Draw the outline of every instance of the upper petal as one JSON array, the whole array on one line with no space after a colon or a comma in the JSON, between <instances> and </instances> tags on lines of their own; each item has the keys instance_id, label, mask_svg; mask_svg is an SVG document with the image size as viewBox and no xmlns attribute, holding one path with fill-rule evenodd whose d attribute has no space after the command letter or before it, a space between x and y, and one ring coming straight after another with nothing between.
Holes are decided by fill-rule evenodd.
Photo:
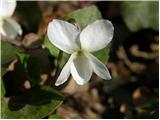
<instances>
[{"instance_id":1,"label":"upper petal","mask_svg":"<svg viewBox=\"0 0 160 120\"><path fill-rule=\"evenodd\" d=\"M89 58L91 62L92 60L91 64L92 64L93 71L99 76L104 79L108 80L112 79L111 78L110 74L107 68L104 64L91 54L89 54Z\"/></svg>"},{"instance_id":2,"label":"upper petal","mask_svg":"<svg viewBox=\"0 0 160 120\"><path fill-rule=\"evenodd\" d=\"M49 38L50 41L57 47L63 51L70 54L71 53L72 53L77 49L79 49L79 47L77 43L77 38L79 34L79 32L77 28L73 25L67 22L60 20L54 19L53 21L49 23L48 28L47 34Z\"/></svg>"},{"instance_id":3,"label":"upper petal","mask_svg":"<svg viewBox=\"0 0 160 120\"><path fill-rule=\"evenodd\" d=\"M6 37L10 39L14 39L17 35L21 35L22 34L22 30L21 27L14 19L10 18L6 18L3 22L1 28L1 34Z\"/></svg>"},{"instance_id":4,"label":"upper petal","mask_svg":"<svg viewBox=\"0 0 160 120\"><path fill-rule=\"evenodd\" d=\"M67 81L68 78L70 74L71 66L71 62L72 64L74 57L75 59L75 55L73 54L72 54L67 62L63 68L55 84L57 86L61 85L62 84Z\"/></svg>"},{"instance_id":5,"label":"upper petal","mask_svg":"<svg viewBox=\"0 0 160 120\"><path fill-rule=\"evenodd\" d=\"M71 65L71 73L74 79L77 83L77 84L82 85L83 85L89 81L91 77L92 73L92 69L91 64L89 60L86 56L81 56L77 57L76 59L74 59L72 64Z\"/></svg>"},{"instance_id":6,"label":"upper petal","mask_svg":"<svg viewBox=\"0 0 160 120\"><path fill-rule=\"evenodd\" d=\"M1 6L0 10L1 8L0 17L5 18L3 17L8 17L12 16L13 13L16 7L16 0L1 0L0 3L1 3L0 8Z\"/></svg>"},{"instance_id":7,"label":"upper petal","mask_svg":"<svg viewBox=\"0 0 160 120\"><path fill-rule=\"evenodd\" d=\"M80 36L80 40L82 49L88 50L90 52L98 51L98 50L102 49L112 40L114 28L111 22L107 20L98 20L93 23L89 25L81 32Z\"/></svg>"}]
</instances>

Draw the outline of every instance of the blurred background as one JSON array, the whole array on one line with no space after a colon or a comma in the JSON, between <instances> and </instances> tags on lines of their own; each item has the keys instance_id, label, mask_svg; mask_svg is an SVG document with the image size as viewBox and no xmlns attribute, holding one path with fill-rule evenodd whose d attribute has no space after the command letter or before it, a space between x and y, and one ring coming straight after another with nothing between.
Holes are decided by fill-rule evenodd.
<instances>
[{"instance_id":1,"label":"blurred background","mask_svg":"<svg viewBox=\"0 0 160 120\"><path fill-rule=\"evenodd\" d=\"M159 14L158 12L159 8L158 1L150 2L133 2L98 1L76 1L56 2L52 1L48 2L44 1L18 1L13 17L21 26L23 30L23 35L18 37L14 40L2 39L1 49L2 57L2 61L6 62L1 66L2 76L4 87L2 86L5 92L3 99L4 99L4 104L2 101L2 114L3 118L69 118L67 119L77 118L81 119L84 118L93 119L98 118L114 118L112 119L121 118L159 118ZM24 96L29 89L37 85L34 84L49 86L54 83L56 78L60 71L60 69L55 69L55 62L53 62L55 58L48 49L43 47L48 23L53 19L60 19L72 12L78 9L87 7L95 5L101 13L103 19L109 19L113 24L115 29L113 39L109 47L110 50L108 51L109 57L107 61L105 61L106 65L110 71L113 80L107 81L103 80L94 74L89 82L83 86L78 86L71 77L69 81L60 87L50 86L58 91L61 91L64 96L63 103L54 111L52 107L55 105L46 103L47 107L44 107L40 114L37 110L42 108L37 107L34 112L27 112L32 110L32 105L41 106L40 98L46 99L43 95L39 98L34 98L34 94L36 96L38 92L35 92L29 96ZM17 55L13 56L15 50L9 46L11 45L24 50L26 54L19 53L17 59ZM29 64L28 71L21 67L21 63L24 66ZM8 52L13 54L3 58ZM26 64L27 55L31 56ZM20 114L26 113L26 117ZM28 97L32 98L34 99L28 100ZM30 107L25 107L28 103ZM29 73L31 77L27 77ZM37 100L40 102L36 104Z\"/></svg>"}]
</instances>

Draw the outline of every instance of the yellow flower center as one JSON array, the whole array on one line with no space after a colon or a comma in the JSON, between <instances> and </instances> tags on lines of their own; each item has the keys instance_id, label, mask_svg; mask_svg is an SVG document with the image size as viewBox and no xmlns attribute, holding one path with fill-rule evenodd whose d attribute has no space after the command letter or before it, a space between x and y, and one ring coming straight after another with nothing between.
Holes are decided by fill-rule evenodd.
<instances>
[{"instance_id":1,"label":"yellow flower center","mask_svg":"<svg viewBox=\"0 0 160 120\"><path fill-rule=\"evenodd\" d=\"M88 52L84 50L81 49L81 50L76 51L76 56L78 57L87 55Z\"/></svg>"}]
</instances>

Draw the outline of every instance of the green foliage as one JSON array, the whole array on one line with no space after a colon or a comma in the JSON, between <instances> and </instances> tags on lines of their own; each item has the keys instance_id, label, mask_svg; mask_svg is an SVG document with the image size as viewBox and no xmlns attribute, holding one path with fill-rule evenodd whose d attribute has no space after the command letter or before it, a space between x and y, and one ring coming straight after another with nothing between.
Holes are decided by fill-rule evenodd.
<instances>
[{"instance_id":1,"label":"green foliage","mask_svg":"<svg viewBox=\"0 0 160 120\"><path fill-rule=\"evenodd\" d=\"M1 79L0 83L1 87L1 99L5 94L5 90L2 78Z\"/></svg>"},{"instance_id":2,"label":"green foliage","mask_svg":"<svg viewBox=\"0 0 160 120\"><path fill-rule=\"evenodd\" d=\"M24 69L27 69L27 62L29 58L29 55L25 53L24 53L20 52L22 53L17 53L17 55L21 64L24 66Z\"/></svg>"},{"instance_id":3,"label":"green foliage","mask_svg":"<svg viewBox=\"0 0 160 120\"><path fill-rule=\"evenodd\" d=\"M4 66L11 62L12 60L16 58L16 53L20 52L20 49L10 44L11 43L1 41L1 62L2 66Z\"/></svg>"},{"instance_id":4,"label":"green foliage","mask_svg":"<svg viewBox=\"0 0 160 120\"><path fill-rule=\"evenodd\" d=\"M53 45L49 40L47 34L44 39L43 47L48 49L51 55L52 55L57 58L59 54L59 52L60 52L58 48Z\"/></svg>"},{"instance_id":5,"label":"green foliage","mask_svg":"<svg viewBox=\"0 0 160 120\"><path fill-rule=\"evenodd\" d=\"M22 66L24 71L26 72L29 80L34 84L39 84L40 80L40 76L42 72L41 72L43 68L43 64L45 63L41 63L41 61L36 57L31 56L28 54L23 52L22 54L22 52L17 54L18 58L18 59L20 62Z\"/></svg>"},{"instance_id":6,"label":"green foliage","mask_svg":"<svg viewBox=\"0 0 160 120\"><path fill-rule=\"evenodd\" d=\"M81 29L82 29L88 25L89 24L90 24L99 19L103 19L102 18L100 11L99 11L96 6L92 6L88 7L74 11L67 15L62 19L67 20L68 20L68 21L72 19L74 20L80 25ZM48 49L51 54L52 55L57 58L58 58L58 56L60 52L60 50L53 45L48 39L47 35L46 34L43 46ZM93 54L104 63L106 63L108 58L109 48L110 47L107 47L102 50L98 51L95 53ZM59 63L60 68L62 68L62 67L67 61L69 57L69 55L63 52L61 60Z\"/></svg>"},{"instance_id":7,"label":"green foliage","mask_svg":"<svg viewBox=\"0 0 160 120\"><path fill-rule=\"evenodd\" d=\"M158 10L159 8L158 1L151 1L145 2L147 1L140 1L132 2L126 1L122 3L121 7L122 11L122 15L125 22L128 27L131 31L136 31L143 28L151 28L155 30L158 30L159 29L158 25L159 27L159 15Z\"/></svg>"},{"instance_id":8,"label":"green foliage","mask_svg":"<svg viewBox=\"0 0 160 120\"><path fill-rule=\"evenodd\" d=\"M100 12L97 8L96 6L92 6L88 7L85 8L81 9L80 9L69 14L62 19L67 20L73 19L80 25L81 29L85 28L87 25L95 21L95 20L102 19L101 13Z\"/></svg>"},{"instance_id":9,"label":"green foliage","mask_svg":"<svg viewBox=\"0 0 160 120\"><path fill-rule=\"evenodd\" d=\"M16 54L21 51L20 49L10 44L11 43L1 41L1 73L2 77L7 71L7 68L9 63L16 58Z\"/></svg>"},{"instance_id":10,"label":"green foliage","mask_svg":"<svg viewBox=\"0 0 160 120\"><path fill-rule=\"evenodd\" d=\"M11 119L9 118L16 119L34 119L43 118L53 111L61 104L62 104L63 98L63 96L59 93L53 89L46 86L37 86L30 89L24 93L20 95L10 97L9 101L8 101L4 98L2 98L2 111L1 109L3 119Z\"/></svg>"},{"instance_id":11,"label":"green foliage","mask_svg":"<svg viewBox=\"0 0 160 120\"><path fill-rule=\"evenodd\" d=\"M43 45L43 47L48 49L51 55L52 55L56 58L54 62L54 63L57 67L57 63L61 69L62 68L64 64L65 64L69 57L69 54L67 54L63 52L62 54L60 59L62 60L57 61L59 58L60 51L61 52L63 51L61 51L50 42L46 34L45 39Z\"/></svg>"},{"instance_id":12,"label":"green foliage","mask_svg":"<svg viewBox=\"0 0 160 120\"><path fill-rule=\"evenodd\" d=\"M94 53L93 54L100 60L104 63L106 64L109 58L109 53L111 45L112 44L107 44L109 45L105 48L101 50Z\"/></svg>"},{"instance_id":13,"label":"green foliage","mask_svg":"<svg viewBox=\"0 0 160 120\"><path fill-rule=\"evenodd\" d=\"M40 63L36 58L32 57L28 54L23 52L19 52L18 54L17 52L18 62L20 62L22 67L21 71L26 71L29 80L31 80L31 89L25 90L25 92L18 94L13 95L8 98L4 97L5 93L5 88L3 85L3 81L1 81L1 99L2 111L1 109L2 118L8 119L12 118L12 119L16 118L17 119L30 119L35 118L33 119L43 118L48 115L55 110L58 106L62 104L64 98L63 98L62 94L52 88L45 86L39 86L37 85L39 80L40 72L39 74L41 67L40 69L41 64Z\"/></svg>"},{"instance_id":14,"label":"green foliage","mask_svg":"<svg viewBox=\"0 0 160 120\"><path fill-rule=\"evenodd\" d=\"M1 66L1 76L5 75L7 72L7 67L5 67Z\"/></svg>"}]
</instances>

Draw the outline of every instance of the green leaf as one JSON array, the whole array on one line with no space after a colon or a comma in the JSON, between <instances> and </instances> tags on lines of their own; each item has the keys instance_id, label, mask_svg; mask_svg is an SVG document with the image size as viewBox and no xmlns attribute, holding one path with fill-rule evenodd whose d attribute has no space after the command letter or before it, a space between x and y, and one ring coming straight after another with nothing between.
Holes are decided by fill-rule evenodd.
<instances>
[{"instance_id":1,"label":"green leaf","mask_svg":"<svg viewBox=\"0 0 160 120\"><path fill-rule=\"evenodd\" d=\"M39 84L40 80L40 76L43 66L40 60L38 60L38 58L32 56L32 58L29 54L25 53L21 53L23 52L17 54L18 58L18 59L20 62L24 70L27 74L30 81L34 84Z\"/></svg>"},{"instance_id":2,"label":"green leaf","mask_svg":"<svg viewBox=\"0 0 160 120\"><path fill-rule=\"evenodd\" d=\"M122 14L124 20L126 24L131 31L135 31L145 28L151 28L155 30L157 30L159 29L158 25L159 27L159 11L158 13L159 8L158 1L140 1L132 2L126 1L121 4Z\"/></svg>"},{"instance_id":3,"label":"green leaf","mask_svg":"<svg viewBox=\"0 0 160 120\"><path fill-rule=\"evenodd\" d=\"M2 78L1 79L0 83L1 87L1 99L5 94L5 90Z\"/></svg>"},{"instance_id":4,"label":"green leaf","mask_svg":"<svg viewBox=\"0 0 160 120\"><path fill-rule=\"evenodd\" d=\"M108 62L110 49L111 45L110 43L107 47L101 50L94 53L92 54L95 56L100 60L102 61L100 62L103 62L105 64Z\"/></svg>"},{"instance_id":5,"label":"green leaf","mask_svg":"<svg viewBox=\"0 0 160 120\"><path fill-rule=\"evenodd\" d=\"M62 117L56 114L53 114L49 116L49 119L62 119Z\"/></svg>"},{"instance_id":6,"label":"green leaf","mask_svg":"<svg viewBox=\"0 0 160 120\"><path fill-rule=\"evenodd\" d=\"M16 53L20 52L21 50L18 48L12 45L7 42L5 42L1 41L1 62L2 66L5 66L9 64L7 63L9 63L14 59L16 58Z\"/></svg>"},{"instance_id":7,"label":"green leaf","mask_svg":"<svg viewBox=\"0 0 160 120\"><path fill-rule=\"evenodd\" d=\"M7 67L2 67L1 65L1 76L5 75L7 72Z\"/></svg>"},{"instance_id":8,"label":"green leaf","mask_svg":"<svg viewBox=\"0 0 160 120\"><path fill-rule=\"evenodd\" d=\"M68 20L73 19L80 25L81 29L85 28L87 25L99 19L102 19L101 13L100 12L96 6L92 6L88 7L74 11L75 12L72 12L63 18L64 20Z\"/></svg>"},{"instance_id":9,"label":"green leaf","mask_svg":"<svg viewBox=\"0 0 160 120\"><path fill-rule=\"evenodd\" d=\"M40 82L40 75L42 71L41 63L40 63L36 57L30 57L28 60L27 64L27 68L28 74L31 79L29 79L33 81L31 82L36 84Z\"/></svg>"},{"instance_id":10,"label":"green leaf","mask_svg":"<svg viewBox=\"0 0 160 120\"><path fill-rule=\"evenodd\" d=\"M18 48L14 46L7 42L1 41L1 75L3 76L7 71L8 66L10 62L16 58L16 54L21 51L23 51Z\"/></svg>"},{"instance_id":11,"label":"green leaf","mask_svg":"<svg viewBox=\"0 0 160 120\"><path fill-rule=\"evenodd\" d=\"M6 92L4 86L3 81L1 76L0 83L1 94L0 98L1 96L0 100L1 98L1 110L2 108L3 101L2 103L3 100L3 96L4 97ZM1 112L0 114L0 119L1 117Z\"/></svg>"},{"instance_id":12,"label":"green leaf","mask_svg":"<svg viewBox=\"0 0 160 120\"><path fill-rule=\"evenodd\" d=\"M43 48L47 48L49 50L50 54L54 56L54 57L58 57L60 50L52 44L49 40L47 35L45 35L44 40L44 42L42 46Z\"/></svg>"},{"instance_id":13,"label":"green leaf","mask_svg":"<svg viewBox=\"0 0 160 120\"><path fill-rule=\"evenodd\" d=\"M24 69L27 69L27 62L29 58L29 55L25 53L24 53L20 52L22 53L17 53L18 58L21 64L23 65Z\"/></svg>"},{"instance_id":14,"label":"green leaf","mask_svg":"<svg viewBox=\"0 0 160 120\"><path fill-rule=\"evenodd\" d=\"M34 87L24 93L20 95L10 97L9 101L7 102L4 97L2 100L2 109L1 111L3 120L4 119L38 119L43 118L55 110L58 106L62 104L63 100L63 96L58 92L51 88L46 86L36 86L38 87Z\"/></svg>"},{"instance_id":15,"label":"green leaf","mask_svg":"<svg viewBox=\"0 0 160 120\"><path fill-rule=\"evenodd\" d=\"M44 40L43 47L43 48L47 48L52 56L53 56L57 59L54 61L54 63L57 67L57 60L59 56L60 50L52 44L49 40L47 35L46 35ZM62 55L62 57L60 61L58 61L59 67L62 68L67 61L70 55L66 53L63 52Z\"/></svg>"}]
</instances>

